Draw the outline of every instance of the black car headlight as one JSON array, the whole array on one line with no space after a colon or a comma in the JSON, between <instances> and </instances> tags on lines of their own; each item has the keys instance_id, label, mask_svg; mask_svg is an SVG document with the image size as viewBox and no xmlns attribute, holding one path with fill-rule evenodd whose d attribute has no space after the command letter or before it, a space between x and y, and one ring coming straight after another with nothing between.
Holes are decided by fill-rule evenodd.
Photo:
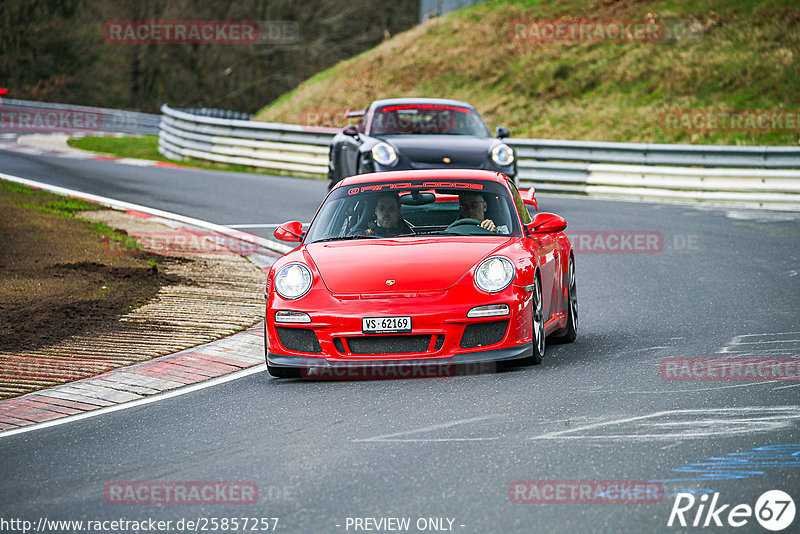
<instances>
[{"instance_id":1,"label":"black car headlight","mask_svg":"<svg viewBox=\"0 0 800 534\"><path fill-rule=\"evenodd\" d=\"M380 142L373 147L371 151L373 159L382 166L393 166L397 161L397 154L394 147L384 142Z\"/></svg>"},{"instance_id":2,"label":"black car headlight","mask_svg":"<svg viewBox=\"0 0 800 534\"><path fill-rule=\"evenodd\" d=\"M515 158L514 151L512 148L505 144L498 144L492 148L491 156L493 161L500 166L506 166L512 164Z\"/></svg>"}]
</instances>

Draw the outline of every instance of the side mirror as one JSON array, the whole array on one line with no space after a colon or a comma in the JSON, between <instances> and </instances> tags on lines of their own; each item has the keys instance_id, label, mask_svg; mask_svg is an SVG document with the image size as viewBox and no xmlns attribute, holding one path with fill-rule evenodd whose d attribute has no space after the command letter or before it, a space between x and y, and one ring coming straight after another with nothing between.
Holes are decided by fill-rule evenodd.
<instances>
[{"instance_id":1,"label":"side mirror","mask_svg":"<svg viewBox=\"0 0 800 534\"><path fill-rule=\"evenodd\" d=\"M531 223L527 224L526 227L531 234L541 234L561 232L565 230L567 226L566 220L562 217L552 213L542 212L535 215Z\"/></svg>"},{"instance_id":2,"label":"side mirror","mask_svg":"<svg viewBox=\"0 0 800 534\"><path fill-rule=\"evenodd\" d=\"M282 224L276 228L273 235L279 240L290 242L298 242L302 241L303 233L302 223L298 221L290 221Z\"/></svg>"},{"instance_id":3,"label":"side mirror","mask_svg":"<svg viewBox=\"0 0 800 534\"><path fill-rule=\"evenodd\" d=\"M538 203L535 197L535 190L533 186L528 190L520 190L519 192L524 204L529 205L533 205L538 212Z\"/></svg>"},{"instance_id":4,"label":"side mirror","mask_svg":"<svg viewBox=\"0 0 800 534\"><path fill-rule=\"evenodd\" d=\"M510 133L508 129L507 128L502 126L497 126L495 132L495 137L499 139L510 137Z\"/></svg>"},{"instance_id":5,"label":"side mirror","mask_svg":"<svg viewBox=\"0 0 800 534\"><path fill-rule=\"evenodd\" d=\"M345 135L354 136L354 137L358 135L359 133L356 125L352 124L345 126L343 130L342 131Z\"/></svg>"}]
</instances>

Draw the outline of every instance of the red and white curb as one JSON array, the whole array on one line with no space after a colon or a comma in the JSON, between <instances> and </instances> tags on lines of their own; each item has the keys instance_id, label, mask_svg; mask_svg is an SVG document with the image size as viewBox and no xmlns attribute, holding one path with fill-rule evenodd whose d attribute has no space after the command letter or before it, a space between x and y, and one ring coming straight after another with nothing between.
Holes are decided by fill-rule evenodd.
<instances>
[{"instance_id":1,"label":"red and white curb","mask_svg":"<svg viewBox=\"0 0 800 534\"><path fill-rule=\"evenodd\" d=\"M150 396L246 370L261 373L264 369L263 322L245 331L217 341L131 366L115 369L93 378L89 378L9 399L0 402L0 437L42 427L48 422L81 414L96 415L108 412L108 408L144 400Z\"/></svg>"},{"instance_id":2,"label":"red and white curb","mask_svg":"<svg viewBox=\"0 0 800 534\"><path fill-rule=\"evenodd\" d=\"M264 357L263 321L247 330L220 340L134 365L115 369L98 376L84 379L5 400L0 401L0 437L7 436L152 402L182 394L265 370ZM247 247L242 255L266 272L278 256L292 248L285 245L250 234L204 221L163 211L0 173L2 179L98 203L142 217L155 219L174 228L209 231L253 245L258 248Z\"/></svg>"}]
</instances>

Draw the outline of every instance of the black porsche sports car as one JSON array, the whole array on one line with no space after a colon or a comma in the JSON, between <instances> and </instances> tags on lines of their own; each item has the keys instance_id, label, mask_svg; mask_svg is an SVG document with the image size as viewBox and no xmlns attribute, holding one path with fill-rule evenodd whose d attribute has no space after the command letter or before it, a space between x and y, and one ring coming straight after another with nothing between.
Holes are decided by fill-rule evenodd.
<instances>
[{"instance_id":1,"label":"black porsche sports car","mask_svg":"<svg viewBox=\"0 0 800 534\"><path fill-rule=\"evenodd\" d=\"M506 127L498 127L493 138L476 109L466 102L446 99L413 98L374 100L366 110L348 112L348 117L360 117L358 124L350 124L333 138L329 153L329 189L347 176L381 171L444 168L481 169L501 172L516 181L517 167L514 151L501 140L510 135Z\"/></svg>"}]
</instances>

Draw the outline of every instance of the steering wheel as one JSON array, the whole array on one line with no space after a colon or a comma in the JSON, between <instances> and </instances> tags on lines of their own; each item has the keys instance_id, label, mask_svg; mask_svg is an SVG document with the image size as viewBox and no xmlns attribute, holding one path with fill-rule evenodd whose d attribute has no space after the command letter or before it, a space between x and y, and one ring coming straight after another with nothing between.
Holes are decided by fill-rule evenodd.
<instances>
[{"instance_id":1,"label":"steering wheel","mask_svg":"<svg viewBox=\"0 0 800 534\"><path fill-rule=\"evenodd\" d=\"M480 226L481 222L475 219L471 218L463 218L455 221L448 226L447 230L453 229L464 226Z\"/></svg>"},{"instance_id":2,"label":"steering wheel","mask_svg":"<svg viewBox=\"0 0 800 534\"><path fill-rule=\"evenodd\" d=\"M481 222L472 218L464 218L455 221L447 227L446 231L457 234L464 235L495 235L493 232L481 226Z\"/></svg>"}]
</instances>

